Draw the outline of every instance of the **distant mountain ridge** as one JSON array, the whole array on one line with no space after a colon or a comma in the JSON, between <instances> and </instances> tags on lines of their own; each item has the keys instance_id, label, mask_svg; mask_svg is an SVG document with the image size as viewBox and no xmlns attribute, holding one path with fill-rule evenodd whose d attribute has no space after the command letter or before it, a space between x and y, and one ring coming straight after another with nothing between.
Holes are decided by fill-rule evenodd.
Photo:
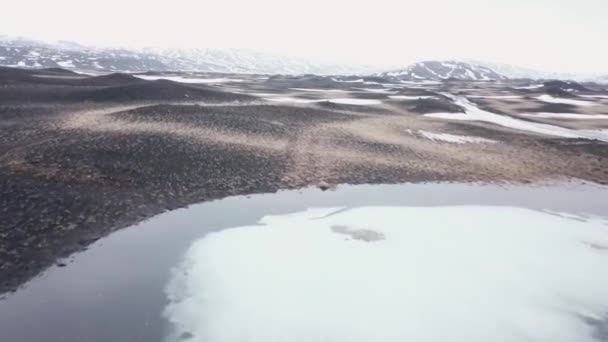
<instances>
[{"instance_id":1,"label":"distant mountain ridge","mask_svg":"<svg viewBox=\"0 0 608 342\"><path fill-rule=\"evenodd\" d=\"M462 60L463 62L481 65L489 68L511 79L525 78L534 79L542 79L549 80L551 79L581 81L602 82L608 81L608 74L602 75L601 74L561 72L553 72L537 70L536 69L509 64L470 60Z\"/></svg>"},{"instance_id":2,"label":"distant mountain ridge","mask_svg":"<svg viewBox=\"0 0 608 342\"><path fill-rule=\"evenodd\" d=\"M439 81L452 79L463 80L481 81L513 79L556 80L569 80L581 82L587 82L608 83L608 74L604 75L592 74L580 74L561 72L546 72L513 65L479 61L459 60L447 60L445 61L424 61L412 64L402 69L380 73L379 76L388 77L394 77L401 80L414 81Z\"/></svg>"},{"instance_id":3,"label":"distant mountain ridge","mask_svg":"<svg viewBox=\"0 0 608 342\"><path fill-rule=\"evenodd\" d=\"M164 71L182 71L274 74L359 75L373 75L411 81L439 81L452 79L480 81L487 80L502 80L510 78L555 79L608 83L608 75L582 75L567 73L544 72L512 65L468 60L425 61L412 64L402 69L384 72L377 67L323 63L273 54L239 49L228 49L194 48L188 49L160 48L133 49L92 47L69 41L62 41L51 43L25 38L0 36L0 66L6 66L26 68L62 68L94 73Z\"/></svg>"},{"instance_id":4,"label":"distant mountain ridge","mask_svg":"<svg viewBox=\"0 0 608 342\"><path fill-rule=\"evenodd\" d=\"M52 68L56 67L95 72L189 71L210 72L274 74L317 74L321 75L338 74L366 74L379 71L379 69L366 66L323 63L249 50L233 49L182 49L160 48L133 49L88 47L77 43L62 41L55 43L49 43L29 39L0 36L0 65L29 68Z\"/></svg>"},{"instance_id":5,"label":"distant mountain ridge","mask_svg":"<svg viewBox=\"0 0 608 342\"><path fill-rule=\"evenodd\" d=\"M424 61L422 62L414 63L403 69L381 73L380 75L386 77L394 77L401 80L412 81L419 81L423 80L432 81L440 81L452 79L462 80L479 81L503 80L508 78L487 67L475 64L456 61Z\"/></svg>"}]
</instances>

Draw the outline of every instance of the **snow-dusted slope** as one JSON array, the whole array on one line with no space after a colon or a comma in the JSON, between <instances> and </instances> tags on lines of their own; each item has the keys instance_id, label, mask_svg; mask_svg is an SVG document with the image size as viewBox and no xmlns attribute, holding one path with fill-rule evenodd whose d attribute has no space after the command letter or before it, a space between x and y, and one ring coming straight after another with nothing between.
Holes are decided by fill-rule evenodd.
<instances>
[{"instance_id":1,"label":"snow-dusted slope","mask_svg":"<svg viewBox=\"0 0 608 342\"><path fill-rule=\"evenodd\" d=\"M133 72L150 71L177 71L227 72L246 73L288 74L337 74L370 73L379 71L369 67L322 63L318 63L306 60L247 50L229 49L122 49L85 47L77 43L68 42L48 43L26 39L5 37L0 37L0 65L22 67L59 67L93 71L129 71Z\"/></svg>"},{"instance_id":2,"label":"snow-dusted slope","mask_svg":"<svg viewBox=\"0 0 608 342\"><path fill-rule=\"evenodd\" d=\"M43 42L24 39L12 39L4 37L0 39L0 65L6 66L39 68L40 67L48 68L55 67L93 71L133 71L166 70L167 66L159 57L154 55L122 49L101 49L84 47L76 43L66 42L59 42L55 44L48 44Z\"/></svg>"},{"instance_id":3,"label":"snow-dusted slope","mask_svg":"<svg viewBox=\"0 0 608 342\"><path fill-rule=\"evenodd\" d=\"M321 63L303 59L243 49L227 49L196 48L192 49L147 49L143 51L160 56L162 61L171 65L176 63L180 70L198 70L223 72L246 73L287 74L316 74L320 75L335 74L339 75L369 73L378 70L365 66Z\"/></svg>"},{"instance_id":4,"label":"snow-dusted slope","mask_svg":"<svg viewBox=\"0 0 608 342\"><path fill-rule=\"evenodd\" d=\"M487 67L509 78L549 79L570 80L580 81L608 82L608 75L603 77L599 76L598 74L582 73L554 72L542 71L510 64L497 63L481 61L465 60L464 61Z\"/></svg>"},{"instance_id":5,"label":"snow-dusted slope","mask_svg":"<svg viewBox=\"0 0 608 342\"><path fill-rule=\"evenodd\" d=\"M506 79L506 77L486 67L474 64L454 61L424 61L410 65L404 69L390 72L386 72L381 75L386 76L395 77L404 80L414 81L419 80L426 80L439 81L449 79L472 80L476 81L491 80L499 80Z\"/></svg>"},{"instance_id":6,"label":"snow-dusted slope","mask_svg":"<svg viewBox=\"0 0 608 342\"><path fill-rule=\"evenodd\" d=\"M596 82L601 83L608 84L608 75L603 75L605 76L601 76L595 79Z\"/></svg>"}]
</instances>

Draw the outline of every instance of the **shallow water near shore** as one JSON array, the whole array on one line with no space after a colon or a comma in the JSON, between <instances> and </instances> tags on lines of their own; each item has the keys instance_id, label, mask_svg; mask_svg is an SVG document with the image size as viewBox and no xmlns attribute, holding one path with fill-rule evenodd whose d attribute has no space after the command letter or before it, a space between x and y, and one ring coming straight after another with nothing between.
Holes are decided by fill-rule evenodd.
<instances>
[{"instance_id":1,"label":"shallow water near shore","mask_svg":"<svg viewBox=\"0 0 608 342\"><path fill-rule=\"evenodd\" d=\"M166 213L108 236L66 261L68 267L53 267L0 302L0 341L127 341L204 340L212 342L250 340L369 340L388 341L410 336L425 341L424 331L403 331L398 318L412 312L400 310L399 303L409 303L403 292L420 292L423 287L403 288L410 278L394 273L395 266L417 265L427 271L428 279L444 279L438 256L451 245L475 250L499 236L519 238L502 245L505 257L512 250L514 263L525 263L537 257L543 260L540 270L549 268L554 276L549 281L577 279L583 283L539 290L542 305L556 305L552 297L568 296L568 316L542 311L530 304L539 298L526 291L513 291L511 301L526 301L526 306L513 308L515 313L532 306L530 319L548 318L536 337L543 340L542 330L555 322L567 325L553 341L575 336L581 340L606 339L602 285L607 281L608 188L579 182L564 182L550 185L508 186L445 183L341 186L336 190L323 192L315 188L258 195L232 197ZM481 216L501 227L478 244L466 245L458 231L432 231L439 224L478 222ZM550 249L570 245L572 235L580 240L566 269L589 268L589 279L572 273L556 273L560 253L567 253L569 249ZM409 255L400 254L414 237L419 238L426 222L430 226L425 240L429 246ZM491 333L472 324L451 326L450 333L463 332L462 338L469 338L476 333L485 338L493 337ZM454 307L468 303L466 299L441 291L427 293L429 299L441 293L439 304ZM375 322L364 315L355 316L364 321L353 323L348 302L355 295L358 308L380 318ZM473 280L472 260L456 253L449 256L462 261L469 280ZM439 309L426 311L431 320L418 320L418 326L448 323L434 316ZM394 282L393 287L359 286L368 275L373 281ZM497 287L484 293L491 299L511 288ZM458 281L464 293L479 293L469 282ZM427 218L414 220L417 230L410 224L389 226L424 214ZM501 309L486 305L486 310L472 310L478 317ZM528 219L531 230L545 226L530 236L521 232ZM495 267L511 267L508 261L489 258ZM453 244L433 245L445 235ZM519 258L526 251L538 251L531 259ZM503 327L514 322L506 320L488 322ZM287 327L288 331L267 326L268 321ZM306 279L307 287L297 288L298 278ZM392 244L394 253L385 254L385 244ZM428 265L423 257L427 251L434 261ZM546 278L530 278L540 287ZM390 297L378 296L379 288L388 292ZM272 295L282 299L276 303L268 302ZM490 244L485 251L489 253L499 247ZM297 246L307 246L315 250L297 250ZM369 330L347 328L367 325ZM503 330L504 336L520 330ZM487 209L495 211L496 215L486 215ZM467 234L477 236L476 231L468 229ZM313 326L319 328L315 334L309 333ZM213 295L203 299L200 292ZM547 232L556 229L556 238ZM449 216L460 212L465 217ZM513 235L508 224L512 218Z\"/></svg>"}]
</instances>

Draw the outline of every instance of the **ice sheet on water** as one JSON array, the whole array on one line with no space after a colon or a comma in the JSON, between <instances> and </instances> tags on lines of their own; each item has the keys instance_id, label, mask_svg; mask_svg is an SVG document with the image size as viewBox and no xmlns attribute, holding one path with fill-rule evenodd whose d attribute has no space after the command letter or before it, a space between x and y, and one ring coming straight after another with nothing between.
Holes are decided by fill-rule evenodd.
<instances>
[{"instance_id":1,"label":"ice sheet on water","mask_svg":"<svg viewBox=\"0 0 608 342\"><path fill-rule=\"evenodd\" d=\"M259 225L230 229L208 235L192 244L180 265L175 268L166 290L169 301L164 313L174 328L168 341L176 341L185 336L191 341L219 342L314 341L334 341L503 342L536 341L541 342L594 341L594 329L581 318L601 319L608 309L608 251L593 246L608 246L608 227L600 221L583 221L532 210L510 207L455 206L451 207L364 207L346 210L338 208L313 209L288 215L264 217Z\"/></svg>"}]
</instances>

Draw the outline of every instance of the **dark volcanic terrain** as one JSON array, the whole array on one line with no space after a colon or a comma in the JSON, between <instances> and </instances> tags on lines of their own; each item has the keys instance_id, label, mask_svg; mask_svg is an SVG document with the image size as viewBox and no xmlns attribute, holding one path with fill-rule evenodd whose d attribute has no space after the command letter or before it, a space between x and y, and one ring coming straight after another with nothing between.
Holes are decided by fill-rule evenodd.
<instances>
[{"instance_id":1,"label":"dark volcanic terrain","mask_svg":"<svg viewBox=\"0 0 608 342\"><path fill-rule=\"evenodd\" d=\"M88 76L61 69L26 70L0 67L0 293L9 292L54 263L108 233L170 209L237 194L272 192L285 188L297 188L320 184L421 182L426 181L535 182L569 177L608 185L608 91L596 85L552 82L539 84L528 81L476 81L412 82L383 77L370 79L309 76L275 76L215 74L125 75Z\"/></svg>"}]
</instances>

